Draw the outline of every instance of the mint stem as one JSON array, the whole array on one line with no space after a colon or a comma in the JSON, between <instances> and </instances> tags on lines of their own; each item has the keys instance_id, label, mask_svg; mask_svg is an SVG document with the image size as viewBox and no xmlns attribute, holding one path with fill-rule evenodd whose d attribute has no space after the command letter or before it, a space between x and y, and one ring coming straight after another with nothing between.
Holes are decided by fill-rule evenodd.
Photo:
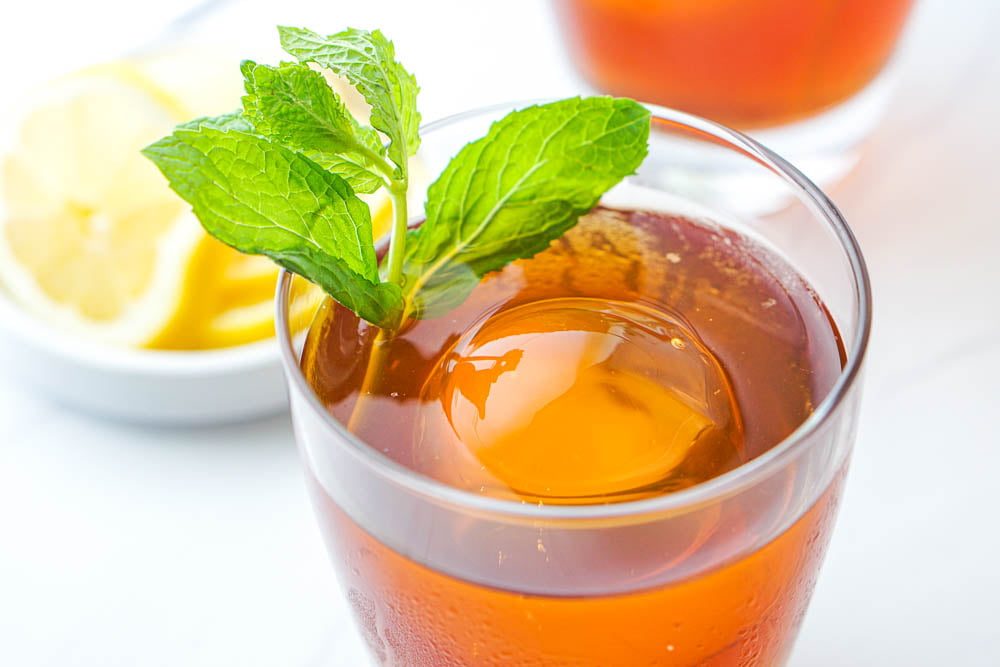
<instances>
[{"instance_id":1,"label":"mint stem","mask_svg":"<svg viewBox=\"0 0 1000 667\"><path fill-rule=\"evenodd\" d=\"M373 403L367 398L374 395L383 368L387 359L391 338L391 330L379 328L374 341L360 390L356 401L347 424L347 430L359 436L358 428L367 411L366 407Z\"/></svg>"},{"instance_id":2,"label":"mint stem","mask_svg":"<svg viewBox=\"0 0 1000 667\"><path fill-rule=\"evenodd\" d=\"M404 167L401 178L395 178L393 166L389 162L373 151L363 146L358 146L362 151L387 180L384 186L389 191L394 212L394 222L392 227L388 252L386 281L402 285L403 262L406 234L408 227L407 197L408 181L407 171Z\"/></svg>"},{"instance_id":3,"label":"mint stem","mask_svg":"<svg viewBox=\"0 0 1000 667\"><path fill-rule=\"evenodd\" d=\"M390 188L395 182L393 166L385 159L380 155L360 143L355 148L371 161L371 162L386 179L385 187ZM405 181L405 175L403 180Z\"/></svg>"},{"instance_id":4,"label":"mint stem","mask_svg":"<svg viewBox=\"0 0 1000 667\"><path fill-rule=\"evenodd\" d=\"M407 178L404 173L403 179L392 181L388 188L392 201L394 220L390 238L387 260L387 281L402 285L404 248L408 224L407 199ZM379 328L374 341L358 397L346 426L350 432L357 434L357 430L366 412L366 408L371 402L366 398L374 395L386 361L392 335L393 329Z\"/></svg>"},{"instance_id":5,"label":"mint stem","mask_svg":"<svg viewBox=\"0 0 1000 667\"><path fill-rule=\"evenodd\" d=\"M408 224L406 181L395 181L389 188L393 204L394 220L391 232L387 261L387 281L398 284L402 287L403 277L403 267L404 249Z\"/></svg>"}]
</instances>

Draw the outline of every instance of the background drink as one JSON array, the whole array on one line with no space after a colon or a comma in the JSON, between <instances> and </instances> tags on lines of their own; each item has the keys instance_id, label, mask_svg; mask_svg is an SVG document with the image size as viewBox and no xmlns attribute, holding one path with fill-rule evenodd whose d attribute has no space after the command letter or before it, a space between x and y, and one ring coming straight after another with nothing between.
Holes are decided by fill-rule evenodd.
<instances>
[{"instance_id":1,"label":"background drink","mask_svg":"<svg viewBox=\"0 0 1000 667\"><path fill-rule=\"evenodd\" d=\"M788 159L822 187L835 184L855 166L865 140L874 132L887 106L893 81L888 64L914 0L556 0L562 31L576 66L596 89L690 112L753 134L757 140Z\"/></svg>"},{"instance_id":2,"label":"background drink","mask_svg":"<svg viewBox=\"0 0 1000 667\"><path fill-rule=\"evenodd\" d=\"M866 278L849 233L828 200L789 166L741 137L684 114L655 109L650 156L635 176L605 196L605 205L661 211L666 215L616 215L595 227L590 219L553 249L486 279L464 305L447 318L428 320L400 335L397 361L354 425L366 440L356 439L333 415L350 414L361 365L342 362L363 357L366 338L352 318L322 315L302 360L284 329L294 425L331 555L373 656L388 664L627 664L637 655L656 664L772 664L786 656L809 597L829 531L853 439L857 373L868 329ZM732 403L688 400L693 392L674 392L701 428L675 428L684 455L667 461L625 439L604 441L606 457L590 468L571 458L575 448L595 452L602 419L615 410L584 410L566 422L568 438L542 442L530 428L526 435L544 453L532 459L494 431L490 411L517 403L517 396L502 389L506 379L530 371L534 343L523 343L516 370L498 332L516 332L521 309L567 305L552 297L596 297L614 312L575 302L569 339L603 336L628 307L654 308L679 362L704 361L701 386L713 396L730 394ZM782 216L761 220L738 208L739 190L717 198L731 182L697 170L700 158L744 159L759 172L761 187L790 200ZM466 114L427 129L421 151L431 171L506 109ZM522 383L529 405L553 405L540 382ZM610 356L624 393L636 382L626 361ZM561 462L578 473L557 479L555 490L541 484ZM441 367L455 391L430 391ZM284 279L278 309L285 310L294 282ZM467 436L469 423L479 424L481 442ZM646 363L653 374L665 372L653 356ZM693 219L725 221L725 227L695 224ZM619 475L638 461L641 476ZM711 355L683 356L700 345ZM607 488L594 489L603 470ZM674 185L661 190L665 171ZM677 161L678 150L697 160ZM505 456L490 456L498 442ZM461 365L474 366L462 380Z\"/></svg>"},{"instance_id":3,"label":"background drink","mask_svg":"<svg viewBox=\"0 0 1000 667\"><path fill-rule=\"evenodd\" d=\"M873 81L889 59L913 0L697 0L558 0L558 4L568 40L580 69L599 89L691 112L742 129L773 126L805 118L844 102Z\"/></svg>"}]
</instances>

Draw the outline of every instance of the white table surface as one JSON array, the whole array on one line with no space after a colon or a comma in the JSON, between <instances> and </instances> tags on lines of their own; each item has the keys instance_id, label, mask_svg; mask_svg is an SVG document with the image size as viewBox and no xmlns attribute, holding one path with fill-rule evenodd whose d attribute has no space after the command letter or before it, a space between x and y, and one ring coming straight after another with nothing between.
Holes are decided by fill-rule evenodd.
<instances>
[{"instance_id":1,"label":"white table surface","mask_svg":"<svg viewBox=\"0 0 1000 667\"><path fill-rule=\"evenodd\" d=\"M861 430L839 523L791 664L795 667L858 665L1000 665L998 488L1000 391L1000 129L1000 4L993 0L921 0L900 53L901 81L890 112L856 171L831 193L855 229L870 265L875 291L875 317ZM286 417L227 427L181 430L155 429L112 423L62 408L28 392L0 371L0 665L357 666L360 650L313 522ZM327 32L348 24L385 29L403 60L421 78L424 119L496 101L573 93L581 87L560 49L547 3L534 0L493 2L353 2L236 2L220 30L239 39L273 39L273 23L303 23ZM22 3L4 10L0 39L7 91L35 77L122 52L144 38L187 2L157 4L94 0L87 3Z\"/></svg>"}]
</instances>

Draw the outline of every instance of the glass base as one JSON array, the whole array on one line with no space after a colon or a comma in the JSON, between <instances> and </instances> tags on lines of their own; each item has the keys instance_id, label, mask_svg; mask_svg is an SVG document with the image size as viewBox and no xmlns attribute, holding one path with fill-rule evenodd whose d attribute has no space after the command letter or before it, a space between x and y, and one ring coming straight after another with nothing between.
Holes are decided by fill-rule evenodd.
<instances>
[{"instance_id":1,"label":"glass base","mask_svg":"<svg viewBox=\"0 0 1000 667\"><path fill-rule=\"evenodd\" d=\"M747 133L755 139L793 164L821 188L831 187L845 177L858 162L864 142L874 132L887 106L894 77L891 66L865 88L847 101L820 114L797 123Z\"/></svg>"},{"instance_id":2,"label":"glass base","mask_svg":"<svg viewBox=\"0 0 1000 667\"><path fill-rule=\"evenodd\" d=\"M651 152L639 174L626 179L633 185L700 202L711 209L698 216L718 220L729 220L736 211L743 220L748 215L761 217L784 209L790 202L789 190L775 172L758 168L743 155L733 151L711 150L692 140L678 137L667 127L655 128L650 137ZM822 189L829 188L845 177L858 162L865 141L875 129L887 104L892 81L889 73L883 73L877 80L845 103L809 119L788 125L749 133L753 138L797 168Z\"/></svg>"}]
</instances>

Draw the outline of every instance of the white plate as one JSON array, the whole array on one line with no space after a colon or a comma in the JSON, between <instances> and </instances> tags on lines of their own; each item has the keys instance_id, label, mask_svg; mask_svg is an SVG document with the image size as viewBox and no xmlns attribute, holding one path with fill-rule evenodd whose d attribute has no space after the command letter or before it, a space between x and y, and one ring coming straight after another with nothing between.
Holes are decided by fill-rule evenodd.
<instances>
[{"instance_id":1,"label":"white plate","mask_svg":"<svg viewBox=\"0 0 1000 667\"><path fill-rule=\"evenodd\" d=\"M169 425L192 425L240 421L270 416L287 408L285 384L276 339L271 339L225 349L201 351L164 351L125 349L82 340L55 329L26 312L0 290L0 372L20 382L27 388L39 390L57 401L94 414L128 421Z\"/></svg>"}]
</instances>

